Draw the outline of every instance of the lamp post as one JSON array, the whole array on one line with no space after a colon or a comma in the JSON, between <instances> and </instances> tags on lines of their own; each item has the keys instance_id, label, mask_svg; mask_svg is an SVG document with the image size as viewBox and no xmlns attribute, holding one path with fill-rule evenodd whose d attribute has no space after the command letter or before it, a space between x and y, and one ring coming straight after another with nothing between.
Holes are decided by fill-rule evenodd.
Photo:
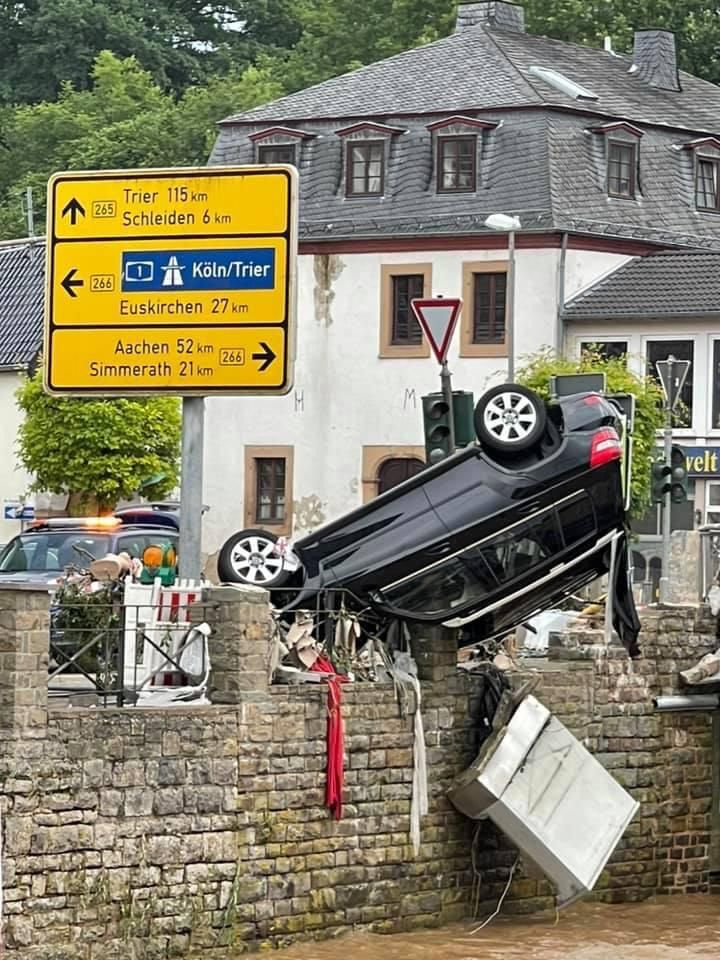
<instances>
[{"instance_id":1,"label":"lamp post","mask_svg":"<svg viewBox=\"0 0 720 960\"><path fill-rule=\"evenodd\" d=\"M485 226L490 229L508 234L508 263L506 301L506 340L508 351L508 367L507 382L513 382L515 370L514 359L514 311L515 289L515 232L520 229L522 225L519 217L499 213L489 215L485 221Z\"/></svg>"}]
</instances>

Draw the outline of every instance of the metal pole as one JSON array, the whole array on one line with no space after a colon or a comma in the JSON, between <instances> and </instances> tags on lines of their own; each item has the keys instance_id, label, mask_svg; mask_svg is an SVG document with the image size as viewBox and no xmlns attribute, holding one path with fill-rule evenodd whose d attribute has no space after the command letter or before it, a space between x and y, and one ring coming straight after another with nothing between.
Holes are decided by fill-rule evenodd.
<instances>
[{"instance_id":1,"label":"metal pole","mask_svg":"<svg viewBox=\"0 0 720 960\"><path fill-rule=\"evenodd\" d=\"M182 402L183 421L182 429L181 496L179 553L178 562L180 578L198 580L201 573L201 539L204 421L204 397L185 397Z\"/></svg>"},{"instance_id":2,"label":"metal pole","mask_svg":"<svg viewBox=\"0 0 720 960\"><path fill-rule=\"evenodd\" d=\"M664 497L662 519L662 540L663 544L662 575L659 582L659 598L661 602L667 602L669 598L671 539L671 493L669 488ZM667 467L671 467L672 443L672 411L668 403L666 407L666 425L664 429L664 462ZM671 475L666 478L670 486ZM672 367L669 373L672 377Z\"/></svg>"},{"instance_id":3,"label":"metal pole","mask_svg":"<svg viewBox=\"0 0 720 960\"><path fill-rule=\"evenodd\" d=\"M452 393L451 376L447 364L446 359L442 364L440 377L441 379L441 390L444 399L448 406L448 424L450 433L449 438L449 446L451 453L454 453L456 448L455 439L455 432L453 402Z\"/></svg>"},{"instance_id":4,"label":"metal pole","mask_svg":"<svg viewBox=\"0 0 720 960\"><path fill-rule=\"evenodd\" d=\"M515 283L515 230L510 230L508 236L508 266L506 300L506 341L508 353L508 382L514 382L515 367L514 360L515 341L514 318Z\"/></svg>"}]
</instances>

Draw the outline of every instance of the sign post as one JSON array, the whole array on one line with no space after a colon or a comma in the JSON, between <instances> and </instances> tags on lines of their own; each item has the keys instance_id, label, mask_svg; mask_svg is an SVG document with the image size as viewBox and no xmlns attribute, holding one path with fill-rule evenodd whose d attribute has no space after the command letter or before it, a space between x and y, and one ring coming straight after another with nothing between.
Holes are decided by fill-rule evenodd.
<instances>
[{"instance_id":1,"label":"sign post","mask_svg":"<svg viewBox=\"0 0 720 960\"><path fill-rule=\"evenodd\" d=\"M665 398L666 423L663 431L664 447L664 461L668 472L668 476L672 476L672 416L690 368L691 362L687 360L678 360L671 353L665 361L656 361L656 367ZM662 575L659 582L659 598L661 602L667 601L669 594L669 574L671 551L671 500L672 484L668 482L663 504L662 523L663 557L662 562Z\"/></svg>"},{"instance_id":2,"label":"sign post","mask_svg":"<svg viewBox=\"0 0 720 960\"><path fill-rule=\"evenodd\" d=\"M439 296L432 299L415 298L411 300L411 308L441 368L440 378L443 397L448 408L449 446L451 453L455 451L455 437L453 403L451 376L447 363L447 355L452 337L456 327L462 303L461 298L444 298Z\"/></svg>"},{"instance_id":3,"label":"sign post","mask_svg":"<svg viewBox=\"0 0 720 960\"><path fill-rule=\"evenodd\" d=\"M282 395L292 388L294 350L295 269L297 245L297 172L293 166L264 166L151 169L58 173L49 181L44 378L46 392L56 395L87 396L177 395L183 397L182 499L179 561L181 577L199 577L204 397L214 395Z\"/></svg>"}]
</instances>

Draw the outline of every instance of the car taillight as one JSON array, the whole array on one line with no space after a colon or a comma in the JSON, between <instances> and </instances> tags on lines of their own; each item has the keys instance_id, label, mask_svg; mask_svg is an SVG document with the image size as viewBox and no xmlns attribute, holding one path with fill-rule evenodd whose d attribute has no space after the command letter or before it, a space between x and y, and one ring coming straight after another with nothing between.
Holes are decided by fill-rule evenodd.
<instances>
[{"instance_id":1,"label":"car taillight","mask_svg":"<svg viewBox=\"0 0 720 960\"><path fill-rule=\"evenodd\" d=\"M598 394L590 394L583 398L583 402L587 405L596 405L602 402L602 397Z\"/></svg>"},{"instance_id":2,"label":"car taillight","mask_svg":"<svg viewBox=\"0 0 720 960\"><path fill-rule=\"evenodd\" d=\"M617 433L614 428L609 427L598 430L594 435L592 441L590 457L590 468L593 469L603 465L614 460L620 459L622 454L622 447Z\"/></svg>"}]
</instances>

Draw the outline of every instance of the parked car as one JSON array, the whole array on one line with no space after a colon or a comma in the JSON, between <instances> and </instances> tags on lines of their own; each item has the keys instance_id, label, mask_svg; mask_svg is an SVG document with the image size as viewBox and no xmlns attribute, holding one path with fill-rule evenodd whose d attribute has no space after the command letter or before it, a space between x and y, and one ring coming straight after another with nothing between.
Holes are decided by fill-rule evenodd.
<instances>
[{"instance_id":1,"label":"parked car","mask_svg":"<svg viewBox=\"0 0 720 960\"><path fill-rule=\"evenodd\" d=\"M178 530L164 522L133 522L132 517L118 516L94 518L57 518L35 521L22 533L11 539L0 554L0 583L31 582L51 585L55 583L68 565L82 568L95 559L99 559L108 553L128 552L132 557L141 558L146 548L156 544L172 544L177 551Z\"/></svg>"},{"instance_id":2,"label":"parked car","mask_svg":"<svg viewBox=\"0 0 720 960\"><path fill-rule=\"evenodd\" d=\"M487 391L474 410L477 442L294 543L291 549L277 551L276 538L261 531L241 531L222 548L239 581L259 585L298 587L286 610L312 606L321 591L341 587L382 613L405 620L464 627L469 638L487 639L504 634L610 570L614 552L613 623L631 655L637 655L639 624L628 579L626 523L620 466L621 454L619 410L610 400L596 393L578 394L547 403L522 385L505 384Z\"/></svg>"}]
</instances>

